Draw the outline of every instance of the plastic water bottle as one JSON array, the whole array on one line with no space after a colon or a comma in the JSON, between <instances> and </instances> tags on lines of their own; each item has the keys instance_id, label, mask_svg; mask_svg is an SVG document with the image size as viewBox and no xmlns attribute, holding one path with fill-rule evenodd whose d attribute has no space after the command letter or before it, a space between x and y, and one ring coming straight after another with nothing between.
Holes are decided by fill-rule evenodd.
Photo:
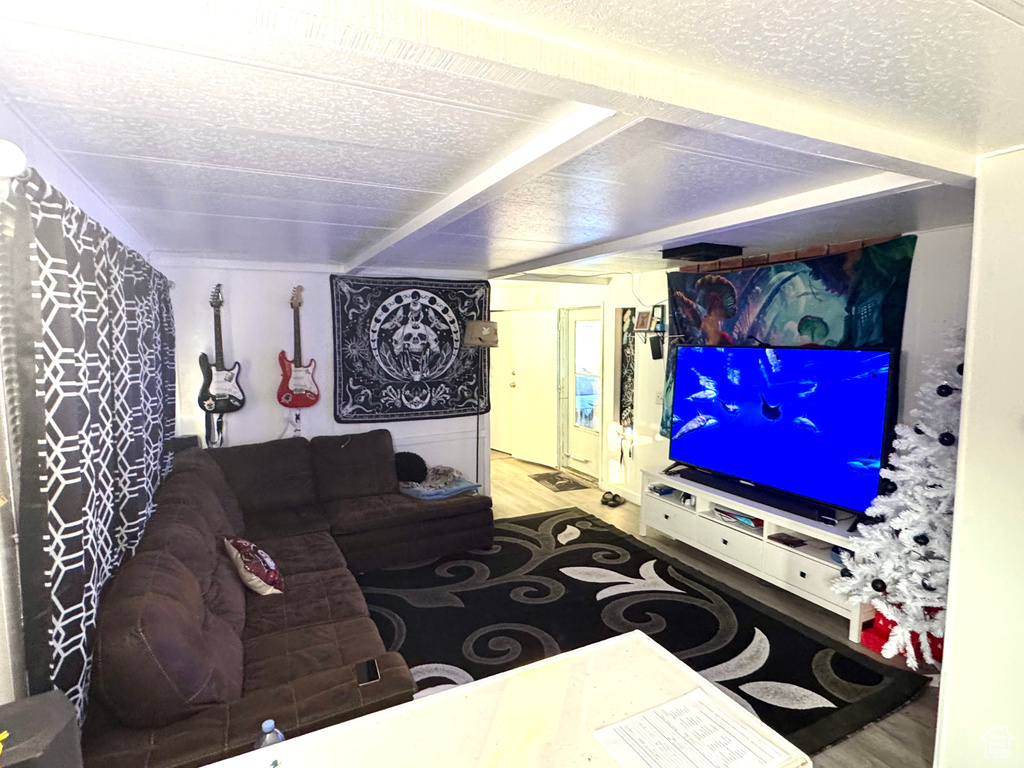
<instances>
[{"instance_id":1,"label":"plastic water bottle","mask_svg":"<svg viewBox=\"0 0 1024 768\"><path fill-rule=\"evenodd\" d=\"M281 731L276 728L274 719L268 719L261 724L262 732L255 745L256 749L266 747L284 741L285 737Z\"/></svg>"}]
</instances>

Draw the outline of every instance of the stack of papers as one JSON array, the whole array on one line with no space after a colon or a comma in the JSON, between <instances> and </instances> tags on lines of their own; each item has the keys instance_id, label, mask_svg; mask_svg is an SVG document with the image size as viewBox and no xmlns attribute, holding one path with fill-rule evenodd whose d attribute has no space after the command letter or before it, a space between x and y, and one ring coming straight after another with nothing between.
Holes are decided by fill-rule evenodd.
<instances>
[{"instance_id":1,"label":"stack of papers","mask_svg":"<svg viewBox=\"0 0 1024 768\"><path fill-rule=\"evenodd\" d=\"M811 765L805 757L796 757L762 735L701 689L697 689L684 696L595 732L595 736L623 768L798 768Z\"/></svg>"}]
</instances>

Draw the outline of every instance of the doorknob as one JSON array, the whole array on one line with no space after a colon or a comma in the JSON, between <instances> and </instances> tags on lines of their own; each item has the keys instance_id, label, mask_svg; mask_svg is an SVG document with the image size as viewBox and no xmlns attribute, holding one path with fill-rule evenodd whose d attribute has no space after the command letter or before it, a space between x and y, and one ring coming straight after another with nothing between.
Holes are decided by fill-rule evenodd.
<instances>
[{"instance_id":1,"label":"doorknob","mask_svg":"<svg viewBox=\"0 0 1024 768\"><path fill-rule=\"evenodd\" d=\"M516 383L515 382L512 382L508 385L512 388L514 388L516 387Z\"/></svg>"}]
</instances>

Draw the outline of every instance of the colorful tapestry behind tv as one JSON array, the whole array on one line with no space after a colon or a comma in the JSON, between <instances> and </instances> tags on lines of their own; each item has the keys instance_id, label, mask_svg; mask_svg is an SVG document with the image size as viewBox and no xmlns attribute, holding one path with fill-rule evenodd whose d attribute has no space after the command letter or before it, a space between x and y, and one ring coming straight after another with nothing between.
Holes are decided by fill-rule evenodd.
<instances>
[{"instance_id":1,"label":"colorful tapestry behind tv","mask_svg":"<svg viewBox=\"0 0 1024 768\"><path fill-rule=\"evenodd\" d=\"M826 347L900 349L905 307L916 236L910 235L862 248L800 261L793 261L731 271L707 273L668 273L669 315L669 340L661 434L670 437L676 353L680 345Z\"/></svg>"}]
</instances>

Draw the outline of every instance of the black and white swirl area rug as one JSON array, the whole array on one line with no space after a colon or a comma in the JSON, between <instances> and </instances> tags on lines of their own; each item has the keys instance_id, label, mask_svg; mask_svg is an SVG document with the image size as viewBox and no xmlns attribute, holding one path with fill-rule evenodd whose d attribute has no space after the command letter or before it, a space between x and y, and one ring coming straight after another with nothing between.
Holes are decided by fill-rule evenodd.
<instances>
[{"instance_id":1,"label":"black and white swirl area rug","mask_svg":"<svg viewBox=\"0 0 1024 768\"><path fill-rule=\"evenodd\" d=\"M496 521L493 548L360 575L358 579L387 647L402 654L418 682L421 696L501 672L631 630L642 630L804 751L814 753L903 706L927 685L927 678L880 664L837 643L799 623L704 576L577 508Z\"/></svg>"}]
</instances>

